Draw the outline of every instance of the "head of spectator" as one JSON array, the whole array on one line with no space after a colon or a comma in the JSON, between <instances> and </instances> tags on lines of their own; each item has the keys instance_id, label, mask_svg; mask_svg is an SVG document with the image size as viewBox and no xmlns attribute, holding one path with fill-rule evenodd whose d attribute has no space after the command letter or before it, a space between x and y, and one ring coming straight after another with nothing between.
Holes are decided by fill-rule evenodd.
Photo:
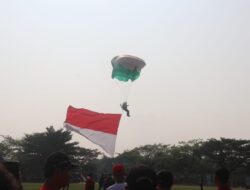
<instances>
[{"instance_id":1,"label":"head of spectator","mask_svg":"<svg viewBox=\"0 0 250 190\"><path fill-rule=\"evenodd\" d=\"M0 163L0 189L3 190L20 190L22 189L19 183L18 182L18 181L12 173L8 171L8 170L4 165L3 163Z\"/></svg>"},{"instance_id":2,"label":"head of spectator","mask_svg":"<svg viewBox=\"0 0 250 190\"><path fill-rule=\"evenodd\" d=\"M156 188L156 182L157 178L156 174L154 170L146 166L139 166L134 168L129 172L129 173L127 177L127 189L130 190L155 190Z\"/></svg>"},{"instance_id":3,"label":"head of spectator","mask_svg":"<svg viewBox=\"0 0 250 190\"><path fill-rule=\"evenodd\" d=\"M160 190L170 190L172 186L174 181L174 178L172 174L173 173L163 170L159 172L157 176L157 189Z\"/></svg>"},{"instance_id":4,"label":"head of spectator","mask_svg":"<svg viewBox=\"0 0 250 190\"><path fill-rule=\"evenodd\" d=\"M113 177L116 183L123 183L124 181L125 169L123 164L115 164L114 166L113 164L112 173Z\"/></svg>"},{"instance_id":5,"label":"head of spectator","mask_svg":"<svg viewBox=\"0 0 250 190\"><path fill-rule=\"evenodd\" d=\"M56 152L49 155L46 160L44 168L44 175L46 179L46 181L44 185L42 186L45 188L41 188L41 190L46 189L50 189L55 190L59 189L63 187L67 187L68 186L70 181L71 173L72 168L76 167L76 165L72 164L67 155L61 152Z\"/></svg>"}]
</instances>

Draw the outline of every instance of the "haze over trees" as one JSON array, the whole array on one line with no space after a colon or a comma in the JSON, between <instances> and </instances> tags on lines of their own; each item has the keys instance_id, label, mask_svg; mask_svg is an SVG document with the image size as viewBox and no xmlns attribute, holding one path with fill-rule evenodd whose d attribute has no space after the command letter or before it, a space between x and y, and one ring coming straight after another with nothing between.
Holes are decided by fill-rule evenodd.
<instances>
[{"instance_id":1,"label":"haze over trees","mask_svg":"<svg viewBox=\"0 0 250 190\"><path fill-rule=\"evenodd\" d=\"M124 151L113 158L107 157L96 149L91 149L80 147L78 142L72 141L72 136L71 132L63 129L55 130L53 126L49 126L45 132L39 133L26 134L20 139L16 139L9 136L2 136L0 143L0 159L5 160L16 160L20 162L24 181L30 181L34 182L43 180L43 164L47 156L51 153L57 151L62 151L69 155L73 161L79 165L79 167L76 173L80 181L80 174L85 175L92 172L97 178L103 173L111 173L112 163L123 163L128 170L132 167L139 164L144 164L153 168L157 171L164 169L171 171L175 174L177 183L194 184L199 184L201 180L208 183L211 183L212 176L216 168L225 167L229 169L234 177L233 183L236 185L244 184L245 177L250 175L250 140L240 139L230 139L226 138L202 140L196 139L185 142L180 142L176 145L164 144L157 144L140 146L133 149ZM208 178L210 175L210 181Z\"/></svg>"}]
</instances>

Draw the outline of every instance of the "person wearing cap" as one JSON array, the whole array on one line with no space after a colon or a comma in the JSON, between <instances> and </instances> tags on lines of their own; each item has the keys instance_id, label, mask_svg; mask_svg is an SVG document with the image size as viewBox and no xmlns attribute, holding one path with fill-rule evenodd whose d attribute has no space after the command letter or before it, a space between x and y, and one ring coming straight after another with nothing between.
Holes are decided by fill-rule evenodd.
<instances>
[{"instance_id":1,"label":"person wearing cap","mask_svg":"<svg viewBox=\"0 0 250 190\"><path fill-rule=\"evenodd\" d=\"M125 169L123 165L121 164L115 164L112 169L112 173L115 183L107 188L107 190L125 190L126 184L124 177L125 173Z\"/></svg>"},{"instance_id":2,"label":"person wearing cap","mask_svg":"<svg viewBox=\"0 0 250 190\"><path fill-rule=\"evenodd\" d=\"M53 190L68 189L69 185L71 169L74 167L76 167L76 165L72 164L69 159L67 155L61 152L56 152L49 155L46 160L44 168L45 183L41 186L40 190Z\"/></svg>"}]
</instances>

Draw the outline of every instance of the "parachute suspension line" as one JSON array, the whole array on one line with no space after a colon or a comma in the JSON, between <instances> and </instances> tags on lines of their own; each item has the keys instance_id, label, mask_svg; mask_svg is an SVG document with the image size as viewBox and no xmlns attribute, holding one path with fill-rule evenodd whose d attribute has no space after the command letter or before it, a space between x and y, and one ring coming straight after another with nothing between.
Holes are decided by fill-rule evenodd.
<instances>
[{"instance_id":1,"label":"parachute suspension line","mask_svg":"<svg viewBox=\"0 0 250 190\"><path fill-rule=\"evenodd\" d=\"M130 92L130 90L132 85L132 81L128 81L130 82L125 82L127 83L123 84L122 91L123 89L122 94L123 95L122 98L123 98L120 105L122 109L122 115L123 115L125 111L128 118L129 116L130 118L130 112L128 107L129 107L128 99Z\"/></svg>"},{"instance_id":2,"label":"parachute suspension line","mask_svg":"<svg viewBox=\"0 0 250 190\"><path fill-rule=\"evenodd\" d=\"M121 82L116 80L115 82L119 90L120 94L120 104L119 104L121 108L121 114L123 115L125 111L127 116L131 115L128 113L129 111L127 107L128 105L129 106L128 102L128 98L130 93L130 90L132 85L132 81L125 82ZM124 105L125 104L127 105L125 108Z\"/></svg>"},{"instance_id":3,"label":"parachute suspension line","mask_svg":"<svg viewBox=\"0 0 250 190\"><path fill-rule=\"evenodd\" d=\"M125 82L121 82L117 80L115 80L115 82L117 86L118 90L119 88L120 98L120 102L122 103L127 101L130 93L130 88L131 90L132 83L131 81Z\"/></svg>"},{"instance_id":4,"label":"parachute suspension line","mask_svg":"<svg viewBox=\"0 0 250 190\"><path fill-rule=\"evenodd\" d=\"M129 94L130 94L131 86L132 86L132 82L130 81L126 83L125 88L123 92L123 99L124 101L122 102L127 102Z\"/></svg>"}]
</instances>

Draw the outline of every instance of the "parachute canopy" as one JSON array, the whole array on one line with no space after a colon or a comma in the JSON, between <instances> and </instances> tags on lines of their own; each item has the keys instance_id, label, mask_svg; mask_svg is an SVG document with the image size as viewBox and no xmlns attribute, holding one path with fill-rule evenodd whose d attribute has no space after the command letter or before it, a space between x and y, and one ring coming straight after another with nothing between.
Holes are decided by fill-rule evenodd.
<instances>
[{"instance_id":1,"label":"parachute canopy","mask_svg":"<svg viewBox=\"0 0 250 190\"><path fill-rule=\"evenodd\" d=\"M129 55L121 55L114 57L111 61L112 67L113 65L112 78L116 78L117 80L126 82L130 80L133 81L137 79L140 75L141 69L146 65L144 61L144 60L141 59L137 57Z\"/></svg>"}]
</instances>

